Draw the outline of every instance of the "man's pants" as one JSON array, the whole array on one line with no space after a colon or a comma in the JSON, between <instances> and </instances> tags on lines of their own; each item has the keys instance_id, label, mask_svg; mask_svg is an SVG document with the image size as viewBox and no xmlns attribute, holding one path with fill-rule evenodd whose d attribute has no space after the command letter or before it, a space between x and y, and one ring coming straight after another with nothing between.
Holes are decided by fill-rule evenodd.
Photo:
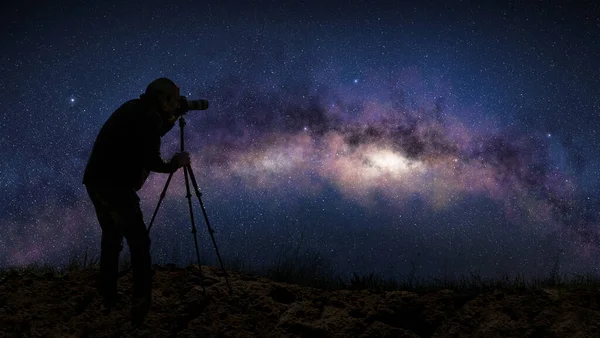
<instances>
[{"instance_id":1,"label":"man's pants","mask_svg":"<svg viewBox=\"0 0 600 338\"><path fill-rule=\"evenodd\" d=\"M104 299L109 302L115 299L117 295L117 288L119 261L119 257L123 247L123 236L127 241L131 255L131 263L133 271L133 297L137 299L143 298L150 299L152 276L151 272L150 241L139 204L140 199L134 190L116 189L110 189L86 186L90 198L95 208L98 220L102 229L100 267L101 276L99 283L99 290Z\"/></svg>"}]
</instances>

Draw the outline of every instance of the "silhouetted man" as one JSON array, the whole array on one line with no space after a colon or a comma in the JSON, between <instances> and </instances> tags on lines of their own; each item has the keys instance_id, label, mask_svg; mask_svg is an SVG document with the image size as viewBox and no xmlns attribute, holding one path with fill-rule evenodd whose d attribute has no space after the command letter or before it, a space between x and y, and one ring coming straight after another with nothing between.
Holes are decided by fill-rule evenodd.
<instances>
[{"instance_id":1,"label":"silhouetted man","mask_svg":"<svg viewBox=\"0 0 600 338\"><path fill-rule=\"evenodd\" d=\"M130 249L133 274L133 295L131 309L132 320L135 325L143 322L151 306L151 286L152 276L150 251L149 253L150 239L143 218L137 193L141 188L151 171L162 173L171 173L188 164L190 160L187 152L177 153L166 163L160 155L161 137L171 130L178 116L180 94L178 86L169 79L159 78L149 84L144 94L123 104L110 116L103 126L96 140L84 173L83 181L93 204L102 230L101 247L99 291L108 312L117 303L118 260L123 247L123 236L126 240Z\"/></svg>"}]
</instances>

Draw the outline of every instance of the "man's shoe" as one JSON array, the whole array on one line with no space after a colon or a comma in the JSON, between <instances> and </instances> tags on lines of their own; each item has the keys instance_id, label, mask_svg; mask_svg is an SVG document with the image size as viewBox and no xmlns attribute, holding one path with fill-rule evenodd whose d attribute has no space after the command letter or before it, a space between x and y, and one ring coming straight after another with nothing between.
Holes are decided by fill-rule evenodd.
<instances>
[{"instance_id":1,"label":"man's shoe","mask_svg":"<svg viewBox=\"0 0 600 338\"><path fill-rule=\"evenodd\" d=\"M107 297L103 297L103 302L102 300L103 307L102 312L105 314L109 314L112 310L121 300L123 296L122 292L118 292L114 295L112 295Z\"/></svg>"},{"instance_id":2,"label":"man's shoe","mask_svg":"<svg viewBox=\"0 0 600 338\"><path fill-rule=\"evenodd\" d=\"M131 311L130 311L132 323L135 326L142 325L145 320L149 312L151 305L151 297L146 297L139 299L132 299Z\"/></svg>"}]
</instances>

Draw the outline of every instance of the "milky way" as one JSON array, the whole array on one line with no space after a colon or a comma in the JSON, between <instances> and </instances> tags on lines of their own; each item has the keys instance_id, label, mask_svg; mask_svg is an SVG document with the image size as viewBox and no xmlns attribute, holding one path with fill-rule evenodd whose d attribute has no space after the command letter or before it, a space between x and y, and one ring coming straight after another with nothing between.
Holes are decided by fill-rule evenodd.
<instances>
[{"instance_id":1,"label":"milky way","mask_svg":"<svg viewBox=\"0 0 600 338\"><path fill-rule=\"evenodd\" d=\"M226 260L244 260L255 266L267 265L288 250L297 248L318 254L342 272L405 274L415 262L424 276L450 269L458 273L480 269L485 276L500 272L537 274L549 272L557 258L564 273L596 269L599 257L598 178L600 162L594 118L598 117L598 47L591 43L599 33L591 15L599 7L540 10L533 5L521 7L449 8L389 4L369 7L357 2L321 6L261 3L254 6L214 2L199 7L191 5L48 7L29 12L15 6L2 18L8 52L1 56L3 102L1 150L1 266L36 263L65 264L71 254L99 251L100 231L94 211L80 179L97 133L110 114L125 101L139 96L150 81L163 75L176 81L187 97L209 100L210 109L186 114L185 142L220 251ZM195 257L182 171L175 174L151 232L154 261L184 264ZM152 174L138 195L148 224L168 175ZM199 207L192 192L202 258L214 263L214 252ZM162 153L166 160L179 149L179 125L163 138Z\"/></svg>"}]
</instances>

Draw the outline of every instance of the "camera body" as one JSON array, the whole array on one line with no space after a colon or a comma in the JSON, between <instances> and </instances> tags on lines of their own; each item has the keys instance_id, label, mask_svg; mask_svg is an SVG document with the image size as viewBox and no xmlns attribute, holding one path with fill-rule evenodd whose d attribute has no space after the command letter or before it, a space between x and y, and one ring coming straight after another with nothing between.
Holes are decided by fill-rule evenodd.
<instances>
[{"instance_id":1,"label":"camera body","mask_svg":"<svg viewBox=\"0 0 600 338\"><path fill-rule=\"evenodd\" d=\"M208 109L208 101L204 100L189 100L184 96L180 96L179 103L180 103L180 107L177 112L177 115L181 115L185 114L190 110L204 110Z\"/></svg>"}]
</instances>

